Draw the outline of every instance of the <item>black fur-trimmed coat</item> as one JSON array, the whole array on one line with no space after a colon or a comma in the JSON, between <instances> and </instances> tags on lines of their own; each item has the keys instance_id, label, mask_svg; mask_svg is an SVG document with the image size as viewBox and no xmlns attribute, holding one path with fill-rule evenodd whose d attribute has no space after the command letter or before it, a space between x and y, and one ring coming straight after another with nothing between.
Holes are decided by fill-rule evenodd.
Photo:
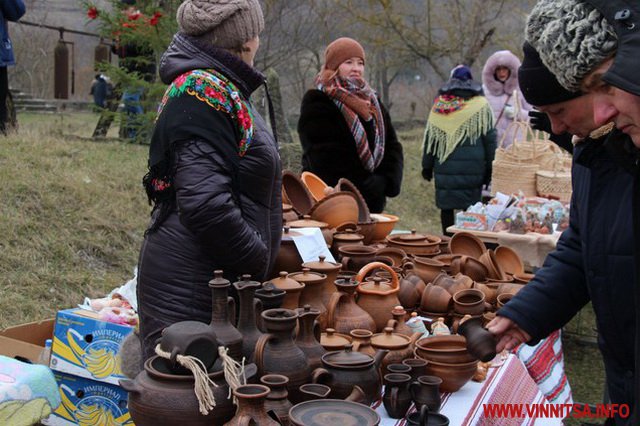
<instances>
[{"instance_id":1,"label":"black fur-trimmed coat","mask_svg":"<svg viewBox=\"0 0 640 426\"><path fill-rule=\"evenodd\" d=\"M403 173L403 149L399 142L387 111L381 104L386 132L385 139L385 151L383 159L379 166L371 173L364 168L357 154L354 138L341 112L332 100L323 92L314 89L308 91L303 98L298 126L298 131L303 150L302 161L303 170L312 172L322 178L328 185L335 186L340 178L346 178L353 182L363 195L371 212L378 213L384 209L387 197L395 197L400 193Z\"/></svg>"}]
</instances>

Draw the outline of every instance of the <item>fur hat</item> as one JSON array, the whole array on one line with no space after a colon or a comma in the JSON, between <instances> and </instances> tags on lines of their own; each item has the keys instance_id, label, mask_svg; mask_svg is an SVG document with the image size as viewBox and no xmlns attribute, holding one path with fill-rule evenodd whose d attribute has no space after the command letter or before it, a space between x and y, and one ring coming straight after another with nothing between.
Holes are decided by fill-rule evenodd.
<instances>
[{"instance_id":1,"label":"fur hat","mask_svg":"<svg viewBox=\"0 0 640 426\"><path fill-rule=\"evenodd\" d=\"M517 75L517 71L521 63L518 57L508 50L501 50L493 53L486 61L482 72L482 80L486 93L493 96L501 96L505 94L511 95L518 87ZM497 67L507 67L511 73L505 82L500 82L495 77Z\"/></svg>"},{"instance_id":2,"label":"fur hat","mask_svg":"<svg viewBox=\"0 0 640 426\"><path fill-rule=\"evenodd\" d=\"M530 104L536 106L542 106L562 102L576 98L582 95L580 91L574 92L569 91L562 87L556 78L542 62L538 53L527 41L523 46L524 57L521 65L518 71L518 79L521 91L526 101Z\"/></svg>"},{"instance_id":3,"label":"fur hat","mask_svg":"<svg viewBox=\"0 0 640 426\"><path fill-rule=\"evenodd\" d=\"M526 39L539 54L544 65L553 73L564 88L572 92L578 91L583 78L603 61L613 55L616 51L618 38L614 29L599 11L586 2L578 0L539 0L530 13L527 23L525 33Z\"/></svg>"},{"instance_id":4,"label":"fur hat","mask_svg":"<svg viewBox=\"0 0 640 426\"><path fill-rule=\"evenodd\" d=\"M355 40L347 37L343 37L335 40L326 47L324 54L324 63L320 75L320 80L326 81L328 79L334 74L342 63L351 58L356 57L360 58L365 62L365 55L364 48Z\"/></svg>"},{"instance_id":5,"label":"fur hat","mask_svg":"<svg viewBox=\"0 0 640 426\"><path fill-rule=\"evenodd\" d=\"M258 36L264 27L263 13L258 0L185 0L178 9L176 18L181 31L188 35L200 38L211 43L214 47L233 49L238 48L248 41Z\"/></svg>"},{"instance_id":6,"label":"fur hat","mask_svg":"<svg viewBox=\"0 0 640 426\"><path fill-rule=\"evenodd\" d=\"M472 80L473 78L471 71L467 66L463 65L459 65L452 69L452 70L450 74L450 78L458 79L459 80L463 81Z\"/></svg>"}]
</instances>

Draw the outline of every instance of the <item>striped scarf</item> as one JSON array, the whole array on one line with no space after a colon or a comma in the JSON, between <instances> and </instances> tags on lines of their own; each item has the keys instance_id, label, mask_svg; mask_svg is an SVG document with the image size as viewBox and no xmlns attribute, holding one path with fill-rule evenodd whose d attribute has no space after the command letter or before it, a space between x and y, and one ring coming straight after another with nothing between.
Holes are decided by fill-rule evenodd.
<instances>
[{"instance_id":1,"label":"striped scarf","mask_svg":"<svg viewBox=\"0 0 640 426\"><path fill-rule=\"evenodd\" d=\"M362 164L367 171L372 172L377 168L383 159L385 146L385 129L381 107L374 91L363 79L343 78L336 76L325 84L319 81L317 83L317 88L331 98L343 115L354 138L358 155ZM359 118L365 121L373 118L375 126L375 137L373 153L370 148L365 130Z\"/></svg>"}]
</instances>

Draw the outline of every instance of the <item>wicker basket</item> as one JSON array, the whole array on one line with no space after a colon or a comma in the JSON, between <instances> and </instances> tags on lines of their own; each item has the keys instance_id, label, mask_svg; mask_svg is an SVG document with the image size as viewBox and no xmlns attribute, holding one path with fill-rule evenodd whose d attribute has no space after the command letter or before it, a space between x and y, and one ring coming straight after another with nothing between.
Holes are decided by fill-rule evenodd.
<instances>
[{"instance_id":1,"label":"wicker basket","mask_svg":"<svg viewBox=\"0 0 640 426\"><path fill-rule=\"evenodd\" d=\"M540 170L536 172L536 189L539 196L553 196L564 202L570 202L572 192L571 179L571 173L564 171L558 171Z\"/></svg>"},{"instance_id":2,"label":"wicker basket","mask_svg":"<svg viewBox=\"0 0 640 426\"><path fill-rule=\"evenodd\" d=\"M492 170L491 192L495 195L496 192L501 192L507 194L517 194L521 191L526 196L537 196L536 179L536 173L538 170L538 165L524 162L513 162L501 160L494 160Z\"/></svg>"}]
</instances>

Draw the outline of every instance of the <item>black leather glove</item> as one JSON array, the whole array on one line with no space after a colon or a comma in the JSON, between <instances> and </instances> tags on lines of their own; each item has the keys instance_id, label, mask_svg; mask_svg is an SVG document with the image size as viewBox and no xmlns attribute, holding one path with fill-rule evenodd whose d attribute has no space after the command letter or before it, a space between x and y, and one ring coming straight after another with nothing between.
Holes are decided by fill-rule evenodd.
<instances>
[{"instance_id":1,"label":"black leather glove","mask_svg":"<svg viewBox=\"0 0 640 426\"><path fill-rule=\"evenodd\" d=\"M429 168L423 168L422 171L422 176L425 180L430 181L432 180L433 176L433 169Z\"/></svg>"},{"instance_id":2,"label":"black leather glove","mask_svg":"<svg viewBox=\"0 0 640 426\"><path fill-rule=\"evenodd\" d=\"M531 110L528 114L530 118L529 121L532 128L537 130L541 130L550 134L552 134L552 129L551 122L547 114L541 111Z\"/></svg>"}]
</instances>

